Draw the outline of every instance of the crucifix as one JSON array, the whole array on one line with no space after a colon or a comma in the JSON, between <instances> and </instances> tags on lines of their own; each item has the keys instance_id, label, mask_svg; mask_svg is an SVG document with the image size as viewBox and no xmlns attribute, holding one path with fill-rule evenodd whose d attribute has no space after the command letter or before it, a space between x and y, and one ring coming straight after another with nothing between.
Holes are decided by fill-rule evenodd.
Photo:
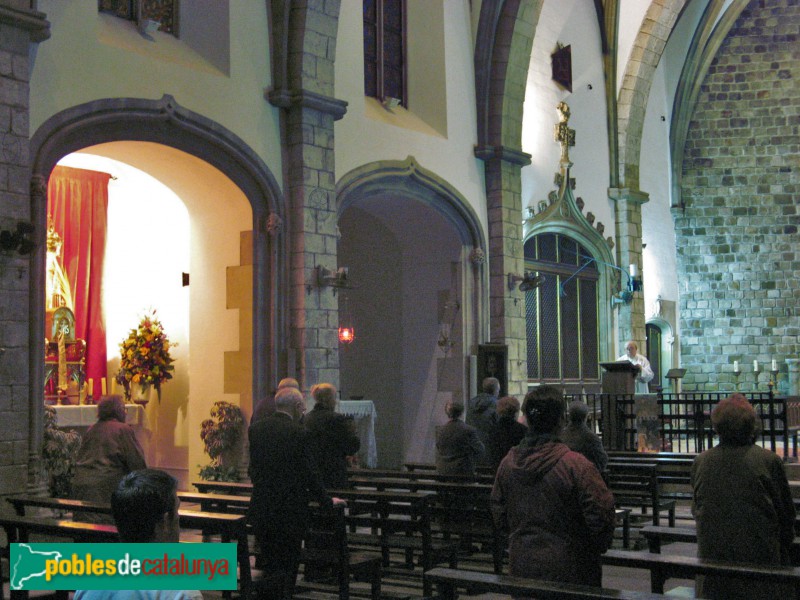
<instances>
[{"instance_id":1,"label":"crucifix","mask_svg":"<svg viewBox=\"0 0 800 600\"><path fill-rule=\"evenodd\" d=\"M562 101L556 106L560 116L560 122L555 125L554 134L555 141L561 143L561 154L560 163L563 165L571 165L568 153L568 148L575 145L575 130L568 127L568 122L570 115L570 110L568 105Z\"/></svg>"}]
</instances>

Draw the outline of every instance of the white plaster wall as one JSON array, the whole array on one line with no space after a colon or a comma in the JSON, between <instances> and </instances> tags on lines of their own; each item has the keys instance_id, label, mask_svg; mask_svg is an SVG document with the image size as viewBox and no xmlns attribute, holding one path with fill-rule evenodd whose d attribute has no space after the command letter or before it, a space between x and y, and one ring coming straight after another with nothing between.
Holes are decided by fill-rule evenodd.
<instances>
[{"instance_id":1,"label":"white plaster wall","mask_svg":"<svg viewBox=\"0 0 800 600\"><path fill-rule=\"evenodd\" d=\"M617 73L616 90L620 91L625 72L625 68L629 60L635 39L641 27L644 18L651 3L650 0L619 0L619 21L617 43Z\"/></svg>"},{"instance_id":2,"label":"white plaster wall","mask_svg":"<svg viewBox=\"0 0 800 600\"><path fill-rule=\"evenodd\" d=\"M539 20L534 38L525 98L522 133L522 149L532 155L531 165L522 169L522 209L531 206L536 207L554 187L553 176L559 171L560 146L553 138L554 127L558 121L557 104L563 100L571 107L571 117L568 125L576 131L576 145L569 150L573 165L570 175L576 179L575 197L583 197L586 204L585 212L592 211L605 226L606 236L614 234L613 206L608 198L609 177L608 144L600 36L594 7L591 0L562 0L558 2L545 2ZM558 44L571 45L573 84L572 94L561 88L552 80L551 56Z\"/></svg>"},{"instance_id":3,"label":"white plaster wall","mask_svg":"<svg viewBox=\"0 0 800 600\"><path fill-rule=\"evenodd\" d=\"M138 34L133 24L112 16L98 13L96 0L39 0L38 7L52 24L51 38L36 46L30 85L30 127L32 134L49 117L67 108L97 99L119 97L157 99L168 93L181 105L219 123L240 137L264 159L277 180L281 181L278 111L264 99L263 93L270 83L270 53L265 2L236 2L230 13L230 76L226 75L171 35L158 32L153 34L154 41L148 41Z\"/></svg>"},{"instance_id":4,"label":"white plaster wall","mask_svg":"<svg viewBox=\"0 0 800 600\"><path fill-rule=\"evenodd\" d=\"M445 58L444 86L442 92L446 94L447 130L444 135L426 123L417 115L400 107L391 112L385 109L376 101L364 97L363 65L362 0L343 0L341 4L335 73L336 81L336 97L349 102L347 113L335 126L336 142L336 180L355 168L379 160L401 160L413 155L421 166L435 173L456 188L470 203L482 222L486 222L485 193L483 179L483 164L475 158L473 149L477 139L471 27L469 3L464 0L412 0L408 10L436 3L443 7L443 31L432 29L427 35L443 35ZM427 64L411 64L410 69L425 69Z\"/></svg>"}]
</instances>

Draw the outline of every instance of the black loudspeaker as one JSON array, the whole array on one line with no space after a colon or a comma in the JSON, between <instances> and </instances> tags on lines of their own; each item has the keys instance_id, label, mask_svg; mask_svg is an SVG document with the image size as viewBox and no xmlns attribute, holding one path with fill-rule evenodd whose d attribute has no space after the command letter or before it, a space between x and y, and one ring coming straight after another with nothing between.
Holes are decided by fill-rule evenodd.
<instances>
[{"instance_id":1,"label":"black loudspeaker","mask_svg":"<svg viewBox=\"0 0 800 600\"><path fill-rule=\"evenodd\" d=\"M494 377L498 379L500 383L500 390L499 397L505 396L508 392L508 346L504 344L481 344L478 346L477 365L477 388L480 393L483 379L487 377Z\"/></svg>"}]
</instances>

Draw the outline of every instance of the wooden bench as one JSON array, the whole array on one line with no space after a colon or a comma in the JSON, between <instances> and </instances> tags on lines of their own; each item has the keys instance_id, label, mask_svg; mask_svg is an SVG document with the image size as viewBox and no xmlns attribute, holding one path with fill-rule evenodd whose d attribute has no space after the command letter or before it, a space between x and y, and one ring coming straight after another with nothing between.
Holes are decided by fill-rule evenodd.
<instances>
[{"instance_id":1,"label":"wooden bench","mask_svg":"<svg viewBox=\"0 0 800 600\"><path fill-rule=\"evenodd\" d=\"M686 528L655 526L649 525L643 527L640 531L641 535L647 540L648 546L648 550L653 553L660 553L663 544L672 542L697 543L697 533L696 528ZM791 563L796 566L800 566L800 537L796 537L793 542L790 557Z\"/></svg>"},{"instance_id":2,"label":"wooden bench","mask_svg":"<svg viewBox=\"0 0 800 600\"><path fill-rule=\"evenodd\" d=\"M698 575L711 575L748 580L792 585L795 590L795 596L800 598L800 567L768 566L753 564L709 560L684 556L675 556L645 552L610 550L601 556L602 564L629 568L650 570L651 580L651 592L663 594L666 581L671 578L694 578Z\"/></svg>"},{"instance_id":3,"label":"wooden bench","mask_svg":"<svg viewBox=\"0 0 800 600\"><path fill-rule=\"evenodd\" d=\"M692 500L691 479L691 469L696 455L683 455L675 453L660 453L656 454L614 451L609 453L609 470L615 464L621 463L626 464L636 463L655 464L660 488L660 494L662 498L680 500Z\"/></svg>"},{"instance_id":4,"label":"wooden bench","mask_svg":"<svg viewBox=\"0 0 800 600\"><path fill-rule=\"evenodd\" d=\"M239 567L240 586L244 595L249 590L251 579L246 523L246 516L240 515L179 509L178 514L181 529L200 529L204 535L217 534L223 543L233 542L237 543L237 560ZM18 516L24 517L26 508L35 507L72 512L89 512L103 514L111 514L111 505L107 504L71 499L18 495L5 498L13 507ZM86 525L77 521L65 521L69 523L75 523L79 530L85 530L79 526ZM231 591L225 591L224 596L229 597ZM112 527L115 533L116 528L107 524L105 527Z\"/></svg>"},{"instance_id":5,"label":"wooden bench","mask_svg":"<svg viewBox=\"0 0 800 600\"><path fill-rule=\"evenodd\" d=\"M252 482L233 482L211 481L199 481L192 484L200 493L211 493L232 494L230 495L241 494L248 495L252 494Z\"/></svg>"},{"instance_id":6,"label":"wooden bench","mask_svg":"<svg viewBox=\"0 0 800 600\"><path fill-rule=\"evenodd\" d=\"M599 588L559 582L555 582L460 569L434 568L424 574L424 578L428 581L430 586L436 585L442 600L457 600L457 589L465 589L470 596L487 593L510 595L514 597L533 597L544 600L656 600L670 597L660 594Z\"/></svg>"},{"instance_id":7,"label":"wooden bench","mask_svg":"<svg viewBox=\"0 0 800 600\"><path fill-rule=\"evenodd\" d=\"M620 508L639 508L645 516L650 509L652 516L653 525L660 525L660 515L663 510L667 512L670 527L675 525L675 512L676 500L661 498L657 477L657 467L653 464L631 463L614 463L609 465L607 476L608 485L614 495L616 505Z\"/></svg>"},{"instance_id":8,"label":"wooden bench","mask_svg":"<svg viewBox=\"0 0 800 600\"><path fill-rule=\"evenodd\" d=\"M349 550L344 508L340 506L324 509L314 503L311 507L309 530L305 539L302 558L308 572L310 564L315 568L330 567L335 575L337 582L336 591L340 600L348 600L350 595L349 589L351 576L369 581L372 600L380 600L381 592L382 558L379 554L355 553ZM305 582L297 585L302 589L310 588L329 592L330 586Z\"/></svg>"},{"instance_id":9,"label":"wooden bench","mask_svg":"<svg viewBox=\"0 0 800 600\"><path fill-rule=\"evenodd\" d=\"M391 478L405 480L416 480L421 479L435 481L462 483L472 483L493 484L495 478L493 474L479 473L472 475L459 475L441 474L435 471L421 470L423 471L409 470L352 468L348 470L348 477L364 477Z\"/></svg>"}]
</instances>

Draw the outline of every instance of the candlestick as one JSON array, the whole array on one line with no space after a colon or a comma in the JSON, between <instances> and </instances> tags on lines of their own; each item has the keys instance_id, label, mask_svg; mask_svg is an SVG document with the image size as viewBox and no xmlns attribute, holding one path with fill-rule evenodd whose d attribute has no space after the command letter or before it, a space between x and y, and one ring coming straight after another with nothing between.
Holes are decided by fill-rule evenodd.
<instances>
[{"instance_id":1,"label":"candlestick","mask_svg":"<svg viewBox=\"0 0 800 600\"><path fill-rule=\"evenodd\" d=\"M107 382L105 377L104 376L101 380L101 394L104 396L108 395L107 394Z\"/></svg>"},{"instance_id":2,"label":"candlestick","mask_svg":"<svg viewBox=\"0 0 800 600\"><path fill-rule=\"evenodd\" d=\"M92 398L94 397L94 386L93 379L89 379L88 382L88 396Z\"/></svg>"}]
</instances>

